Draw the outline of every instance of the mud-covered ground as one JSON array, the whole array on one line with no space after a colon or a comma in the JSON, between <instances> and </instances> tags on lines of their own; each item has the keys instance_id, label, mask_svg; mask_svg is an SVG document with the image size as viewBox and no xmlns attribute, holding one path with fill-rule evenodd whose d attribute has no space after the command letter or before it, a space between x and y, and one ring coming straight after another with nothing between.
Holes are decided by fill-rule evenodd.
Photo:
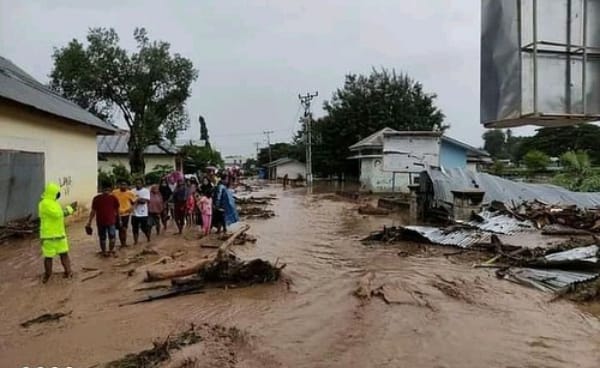
<instances>
[{"instance_id":1,"label":"mud-covered ground","mask_svg":"<svg viewBox=\"0 0 600 368\"><path fill-rule=\"evenodd\" d=\"M117 259L97 258L96 238L85 236L82 222L73 224L69 228L75 279L65 281L58 273L46 286L40 283L41 263L36 240L4 244L0 253L0 367L45 366L91 367L152 347L152 343L184 330L193 323L201 328L203 340L179 351L163 366L174 367L555 367L598 367L600 363L600 322L594 314L598 309L595 305L584 307L562 300L551 302L550 295L497 279L491 270L471 268L479 255L444 256L455 250L411 244L365 246L358 239L385 224L399 223L401 219L358 216L355 204L327 195L306 196L301 190L280 192L272 208L278 216L271 219L250 221L252 234L258 237L257 243L233 247L241 258L260 258L287 263L284 273L290 281L241 289L208 290L204 293L136 305L118 306L144 296L150 291L134 291L150 285L142 282L146 265L165 257L184 263L215 251L199 247L200 243L191 232L182 237L168 233L152 240L149 246L158 253L137 256L146 244L124 250ZM375 274L375 282L398 302L390 305L378 296L364 302L353 295L357 281L368 272ZM60 320L23 328L19 324L43 313L73 312ZM93 271L83 272L84 267L102 270L101 276L83 281Z\"/></svg>"}]
</instances>

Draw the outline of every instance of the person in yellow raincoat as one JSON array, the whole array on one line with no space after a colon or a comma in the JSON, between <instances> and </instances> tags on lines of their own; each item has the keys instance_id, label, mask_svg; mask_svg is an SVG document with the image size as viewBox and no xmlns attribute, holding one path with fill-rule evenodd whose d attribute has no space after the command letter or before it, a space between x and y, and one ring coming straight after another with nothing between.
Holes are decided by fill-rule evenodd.
<instances>
[{"instance_id":1,"label":"person in yellow raincoat","mask_svg":"<svg viewBox=\"0 0 600 368\"><path fill-rule=\"evenodd\" d=\"M43 194L38 206L38 212L40 220L40 234L42 253L44 260L44 265L45 273L43 279L44 284L52 276L53 258L59 255L64 269L64 276L67 278L72 277L72 273L69 256L69 246L65 228L64 217L70 215L76 210L77 205L76 201L63 209L58 201L60 194L60 186L55 183L48 183Z\"/></svg>"}]
</instances>

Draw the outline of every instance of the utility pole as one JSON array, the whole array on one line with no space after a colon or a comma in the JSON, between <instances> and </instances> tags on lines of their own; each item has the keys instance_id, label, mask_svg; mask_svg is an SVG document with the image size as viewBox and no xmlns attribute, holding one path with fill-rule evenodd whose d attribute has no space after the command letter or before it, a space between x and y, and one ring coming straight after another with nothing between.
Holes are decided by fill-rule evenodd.
<instances>
[{"instance_id":1,"label":"utility pole","mask_svg":"<svg viewBox=\"0 0 600 368\"><path fill-rule=\"evenodd\" d=\"M314 97L318 96L318 92L316 91L313 93L307 93L304 95L298 95L300 102L304 108L304 119L305 138L306 146L306 176L307 186L310 188L313 182L312 165L312 133L311 131L312 115L310 111L311 102Z\"/></svg>"},{"instance_id":2,"label":"utility pole","mask_svg":"<svg viewBox=\"0 0 600 368\"><path fill-rule=\"evenodd\" d=\"M257 156L256 157L257 161L258 161L260 153L260 142L256 142L254 143L256 147L256 152Z\"/></svg>"},{"instance_id":3,"label":"utility pole","mask_svg":"<svg viewBox=\"0 0 600 368\"><path fill-rule=\"evenodd\" d=\"M272 153L271 146L270 135L274 133L274 131L270 130L268 131L263 131L263 134L265 134L267 138L268 149L269 159L269 163L273 162L272 161ZM271 170L269 167L268 172L268 180L271 180Z\"/></svg>"}]
</instances>

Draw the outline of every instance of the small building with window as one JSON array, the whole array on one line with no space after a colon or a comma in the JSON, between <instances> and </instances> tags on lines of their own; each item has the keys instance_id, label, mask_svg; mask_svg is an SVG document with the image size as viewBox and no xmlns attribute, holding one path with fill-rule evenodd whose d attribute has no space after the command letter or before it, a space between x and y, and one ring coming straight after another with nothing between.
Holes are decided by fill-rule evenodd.
<instances>
[{"instance_id":1,"label":"small building with window","mask_svg":"<svg viewBox=\"0 0 600 368\"><path fill-rule=\"evenodd\" d=\"M398 192L408 192L408 186L417 183L420 172L427 166L449 169L454 168L469 168L476 171L482 163L490 160L489 153L444 135L440 132L426 131L398 131L388 127L374 133L348 148L353 154L349 159L357 160L360 166L360 176L361 190L375 193Z\"/></svg>"}]
</instances>

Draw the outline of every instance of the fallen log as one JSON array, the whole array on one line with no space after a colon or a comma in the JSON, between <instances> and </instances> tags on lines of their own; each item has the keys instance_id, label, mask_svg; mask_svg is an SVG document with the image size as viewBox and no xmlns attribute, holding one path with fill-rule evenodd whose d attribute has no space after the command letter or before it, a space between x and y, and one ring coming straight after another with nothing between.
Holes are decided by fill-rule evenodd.
<instances>
[{"instance_id":1,"label":"fallen log","mask_svg":"<svg viewBox=\"0 0 600 368\"><path fill-rule=\"evenodd\" d=\"M43 323L53 321L59 321L61 318L72 315L72 311L70 311L66 313L49 313L43 314L33 319L24 322L20 324L23 328L27 328L32 325L35 324Z\"/></svg>"},{"instance_id":2,"label":"fallen log","mask_svg":"<svg viewBox=\"0 0 600 368\"><path fill-rule=\"evenodd\" d=\"M214 261L214 258L208 258L197 262L191 265L177 269L171 270L147 270L146 275L145 282L152 282L170 279L180 277L186 276L197 273L209 264Z\"/></svg>"},{"instance_id":3,"label":"fallen log","mask_svg":"<svg viewBox=\"0 0 600 368\"><path fill-rule=\"evenodd\" d=\"M149 295L145 298L131 302L120 304L119 306L133 305L138 304L150 302L184 295L188 295L204 293L204 286L199 284L174 288L170 289L166 292L153 295Z\"/></svg>"},{"instance_id":4,"label":"fallen log","mask_svg":"<svg viewBox=\"0 0 600 368\"><path fill-rule=\"evenodd\" d=\"M219 259L223 258L227 254L229 247L231 247L234 243L237 238L248 231L250 228L248 224L244 225L229 237L219 248L217 253L216 258Z\"/></svg>"}]
</instances>

